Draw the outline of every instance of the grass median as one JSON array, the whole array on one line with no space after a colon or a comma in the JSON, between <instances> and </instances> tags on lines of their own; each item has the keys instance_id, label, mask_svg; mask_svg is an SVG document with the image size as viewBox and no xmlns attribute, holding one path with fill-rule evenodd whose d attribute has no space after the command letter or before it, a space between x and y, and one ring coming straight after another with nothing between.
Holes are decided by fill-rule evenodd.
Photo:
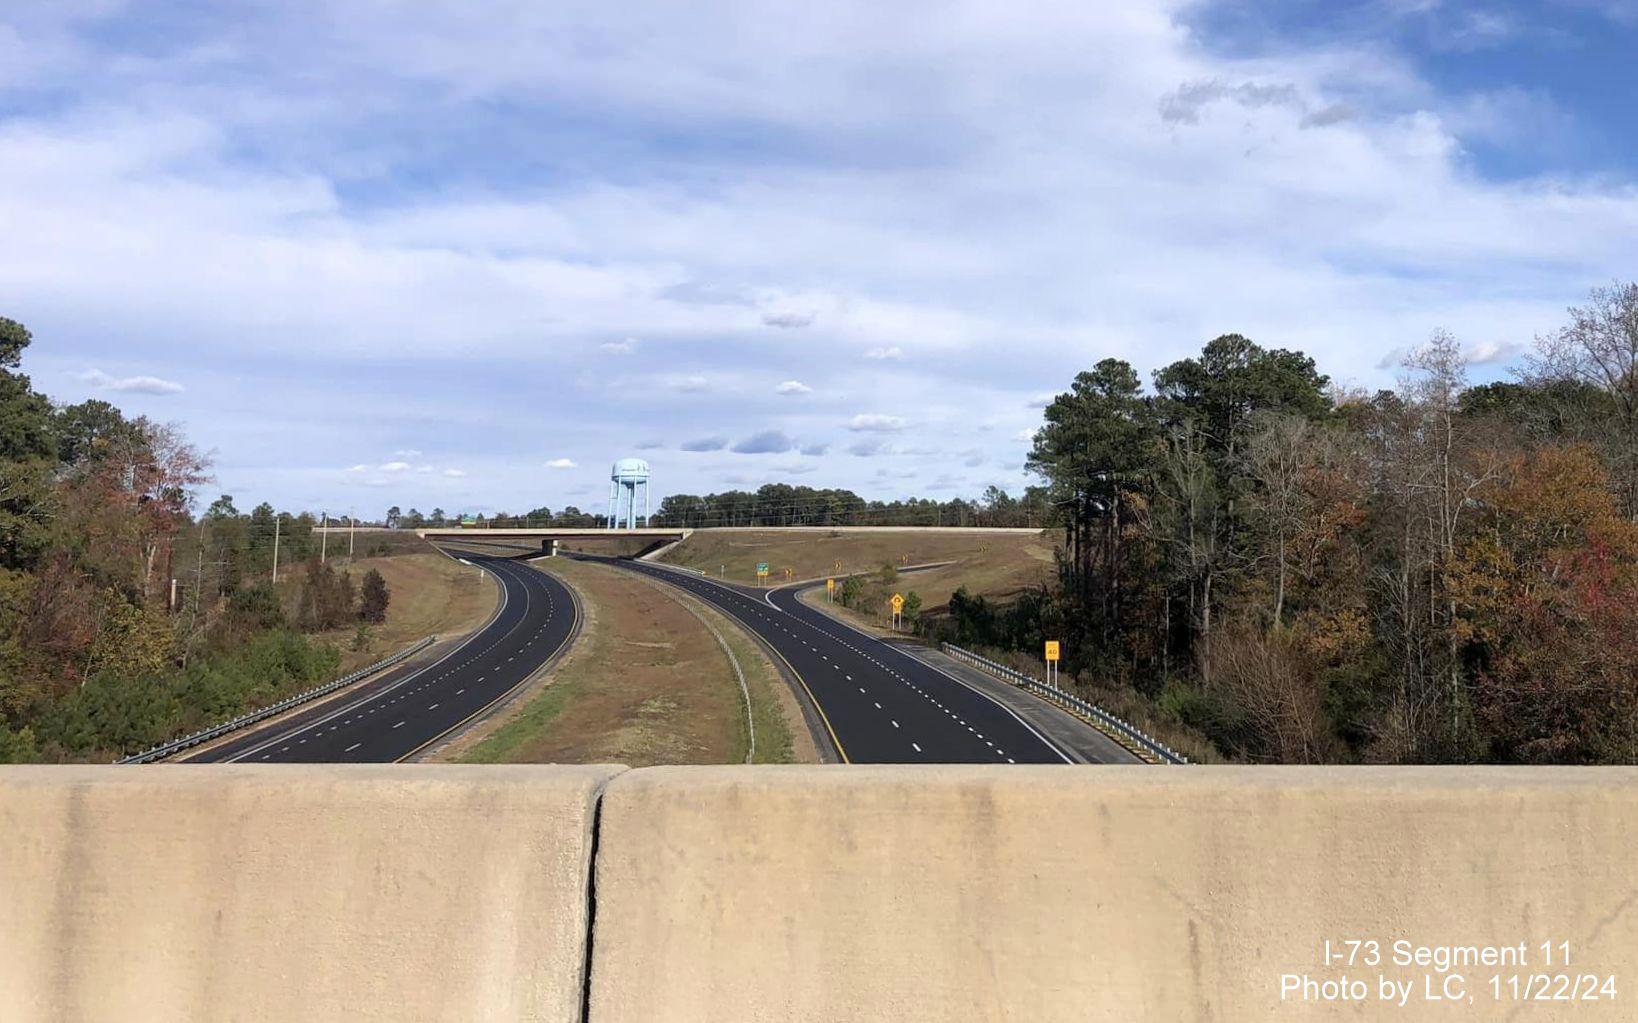
<instances>
[{"instance_id":1,"label":"grass median","mask_svg":"<svg viewBox=\"0 0 1638 1023\"><path fill-rule=\"evenodd\" d=\"M743 763L751 744L743 694L732 664L737 660L749 692L755 735L755 763L774 763L816 759L793 699L760 649L724 617L670 588L615 567L561 558L535 564L557 574L577 591L583 606L582 633L567 655L523 699L447 751L442 758L472 763L622 763L630 766Z\"/></svg>"}]
</instances>

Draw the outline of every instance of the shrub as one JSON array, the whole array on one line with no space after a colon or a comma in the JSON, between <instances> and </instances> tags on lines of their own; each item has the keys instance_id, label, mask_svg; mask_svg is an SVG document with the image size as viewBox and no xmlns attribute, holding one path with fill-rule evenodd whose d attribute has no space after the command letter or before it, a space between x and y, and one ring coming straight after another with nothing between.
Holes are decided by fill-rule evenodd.
<instances>
[{"instance_id":1,"label":"shrub","mask_svg":"<svg viewBox=\"0 0 1638 1023\"><path fill-rule=\"evenodd\" d=\"M372 568L364 577L361 588L360 596L359 617L365 622L379 624L385 620L390 600L390 593L387 585L380 572Z\"/></svg>"}]
</instances>

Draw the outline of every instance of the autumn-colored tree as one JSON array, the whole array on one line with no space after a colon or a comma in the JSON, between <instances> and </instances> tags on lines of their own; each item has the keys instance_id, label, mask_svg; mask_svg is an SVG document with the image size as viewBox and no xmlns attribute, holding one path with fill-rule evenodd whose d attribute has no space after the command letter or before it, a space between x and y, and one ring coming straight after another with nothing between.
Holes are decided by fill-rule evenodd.
<instances>
[{"instance_id":1,"label":"autumn-colored tree","mask_svg":"<svg viewBox=\"0 0 1638 1023\"><path fill-rule=\"evenodd\" d=\"M206 477L204 461L175 427L126 417L110 403L95 400L53 409L18 370L30 333L16 322L0 317L0 760L106 759L110 755L200 727L310 685L334 670L336 653L285 631L278 597L270 588L243 590L238 586L255 546L249 524L270 528L276 521L265 506L248 519L222 501L201 520L192 519L192 492ZM292 521L293 560L310 541L310 518ZM330 602L352 604L350 580L334 580ZM180 585L182 615L170 599L172 576Z\"/></svg>"},{"instance_id":2,"label":"autumn-colored tree","mask_svg":"<svg viewBox=\"0 0 1638 1023\"><path fill-rule=\"evenodd\" d=\"M1571 308L1567 326L1537 339L1535 354L1526 360L1527 379L1544 393L1555 386L1586 389L1573 391L1573 402L1559 402L1562 418L1586 428L1585 436L1599 448L1609 470L1621 510L1630 519L1638 520L1638 283L1627 282L1592 290L1585 305Z\"/></svg>"},{"instance_id":3,"label":"autumn-colored tree","mask_svg":"<svg viewBox=\"0 0 1638 1023\"><path fill-rule=\"evenodd\" d=\"M1486 492L1485 521L1463 550L1452 584L1466 612L1459 628L1478 670L1477 708L1494 756L1502 760L1547 763L1630 762L1638 752L1638 529L1622 514L1601 459L1589 445L1539 448L1508 461L1497 484Z\"/></svg>"},{"instance_id":4,"label":"autumn-colored tree","mask_svg":"<svg viewBox=\"0 0 1638 1023\"><path fill-rule=\"evenodd\" d=\"M133 603L115 589L105 589L99 596L100 614L96 637L89 652L85 674L89 676L103 671L121 677L161 673L170 663L174 640L172 628L164 612Z\"/></svg>"}]
</instances>

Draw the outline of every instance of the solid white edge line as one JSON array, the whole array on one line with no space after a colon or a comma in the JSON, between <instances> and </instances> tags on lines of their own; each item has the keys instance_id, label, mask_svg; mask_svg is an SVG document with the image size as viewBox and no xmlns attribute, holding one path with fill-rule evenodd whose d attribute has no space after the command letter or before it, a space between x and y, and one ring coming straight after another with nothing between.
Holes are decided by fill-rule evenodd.
<instances>
[{"instance_id":1,"label":"solid white edge line","mask_svg":"<svg viewBox=\"0 0 1638 1023\"><path fill-rule=\"evenodd\" d=\"M228 763L239 762L246 757L278 743L310 731L342 714L366 705L379 698L396 691L408 683L422 677L465 648L485 632L504 612L509 602L509 595L505 586L500 585L502 600L494 613L482 627L471 634L437 660L414 672L390 686L368 696L343 705L330 714L306 725L288 731L223 762Z\"/></svg>"},{"instance_id":2,"label":"solid white edge line","mask_svg":"<svg viewBox=\"0 0 1638 1023\"><path fill-rule=\"evenodd\" d=\"M834 621L883 647L926 667L953 681L998 707L1013 718L1067 764L1073 764L1077 762L1050 740L1011 709L997 699L937 666L910 655L838 618L826 615L827 620ZM771 595L773 591L768 591L769 604L782 611L786 610L771 604ZM793 599L801 599L794 595L797 591L793 591Z\"/></svg>"}]
</instances>

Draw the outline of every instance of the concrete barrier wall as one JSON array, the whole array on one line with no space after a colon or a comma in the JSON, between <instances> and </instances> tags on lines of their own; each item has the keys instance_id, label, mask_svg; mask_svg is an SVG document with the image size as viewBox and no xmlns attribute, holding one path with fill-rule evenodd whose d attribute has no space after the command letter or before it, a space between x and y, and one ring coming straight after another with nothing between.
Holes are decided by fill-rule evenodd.
<instances>
[{"instance_id":1,"label":"concrete barrier wall","mask_svg":"<svg viewBox=\"0 0 1638 1023\"><path fill-rule=\"evenodd\" d=\"M571 1020L581 1018L588 927L594 928L588 1018L595 1023L670 1021L908 1021L1629 1020L1638 1018L1638 770L1384 770L1164 768L763 768L197 767L0 769L0 1021L187 1020ZM1525 963L1438 967L1440 948L1524 944ZM1530 997L1535 977L1564 974L1580 999ZM1395 943L1427 951L1428 962L1397 965Z\"/></svg>"},{"instance_id":2,"label":"concrete barrier wall","mask_svg":"<svg viewBox=\"0 0 1638 1023\"><path fill-rule=\"evenodd\" d=\"M606 790L602 815L590 1018L598 1023L689 1021L1178 1021L1363 1020L1638 1019L1638 772L1627 770L1395 770L1148 768L654 769L622 774ZM1616 977L1617 1001L1541 1002L1491 996L1489 976L1538 973L1542 941L1569 942L1574 973ZM1527 944L1532 969L1461 969L1465 987L1444 989L1452 971L1392 965L1394 940L1418 946ZM1281 999L1282 976L1306 974L1317 982L1368 979L1368 1001ZM1324 963L1325 940L1340 957L1348 940L1377 941L1379 965ZM1387 980L1416 985L1402 1008L1380 998Z\"/></svg>"},{"instance_id":3,"label":"concrete barrier wall","mask_svg":"<svg viewBox=\"0 0 1638 1023\"><path fill-rule=\"evenodd\" d=\"M180 765L139 768L0 768L0 1019L7 1023L135 1021L385 1021L576 1020L581 1012L595 799L612 768L209 767Z\"/></svg>"}]
</instances>

